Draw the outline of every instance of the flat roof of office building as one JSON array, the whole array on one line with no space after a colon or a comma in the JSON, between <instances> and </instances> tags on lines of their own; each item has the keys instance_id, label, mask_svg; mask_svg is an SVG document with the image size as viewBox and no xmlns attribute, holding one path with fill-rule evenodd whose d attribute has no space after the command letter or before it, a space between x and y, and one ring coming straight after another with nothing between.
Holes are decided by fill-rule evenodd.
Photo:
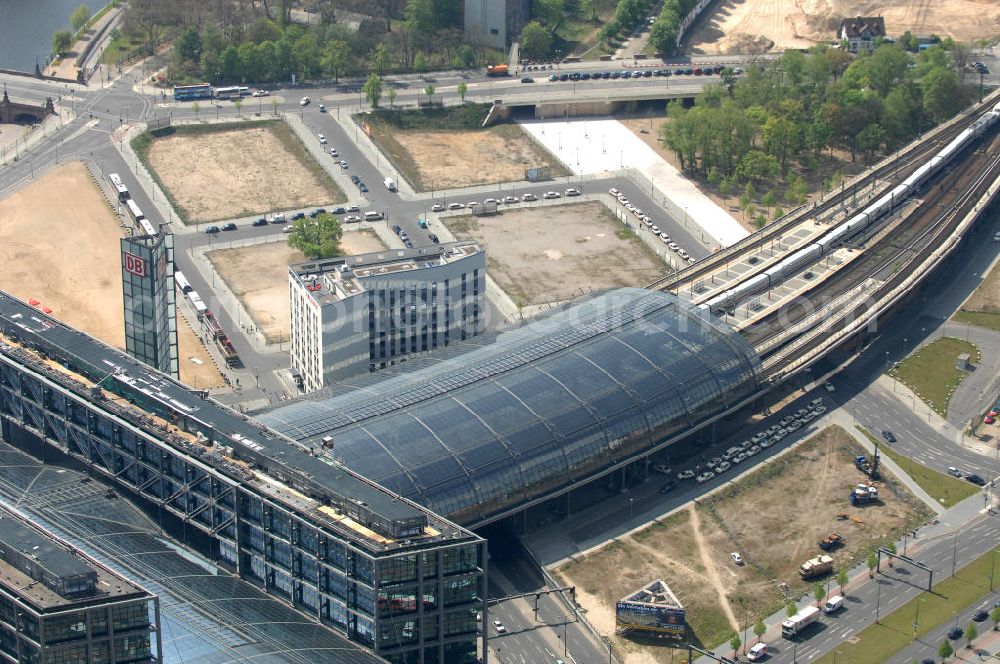
<instances>
[{"instance_id":1,"label":"flat roof of office building","mask_svg":"<svg viewBox=\"0 0 1000 664\"><path fill-rule=\"evenodd\" d=\"M125 354L79 331L69 327L0 290L0 333L19 339L29 347L70 366L72 370L114 393L118 384L139 392L165 412L177 413L216 433L216 442L233 448L234 456L254 466L256 479L244 478L247 484L254 484L264 493L287 504L304 517L344 535L376 552L421 545L444 538L452 540L478 539L475 535L421 506L402 498L329 458L319 455L315 445L299 443L242 414L236 412ZM425 519L427 526L425 534L395 540L375 533L309 495L318 493L331 497L339 497L391 521ZM190 445L177 451L196 456L197 461L220 468L226 465L222 455L205 451L206 447Z\"/></svg>"},{"instance_id":2,"label":"flat roof of office building","mask_svg":"<svg viewBox=\"0 0 1000 664\"><path fill-rule=\"evenodd\" d=\"M302 283L319 304L327 304L355 296L364 291L364 280L369 278L386 277L450 263L472 256L483 251L480 245L473 241L462 241L409 249L395 249L356 255L315 260L289 265L289 272Z\"/></svg>"},{"instance_id":3,"label":"flat roof of office building","mask_svg":"<svg viewBox=\"0 0 1000 664\"><path fill-rule=\"evenodd\" d=\"M39 612L107 601L146 596L153 597L148 591L95 561L56 536L35 526L19 515L5 509L0 509L0 540L10 547L16 549L42 567L58 577L72 577L96 573L95 593L65 597L0 557L0 583L12 594L20 597Z\"/></svg>"}]
</instances>

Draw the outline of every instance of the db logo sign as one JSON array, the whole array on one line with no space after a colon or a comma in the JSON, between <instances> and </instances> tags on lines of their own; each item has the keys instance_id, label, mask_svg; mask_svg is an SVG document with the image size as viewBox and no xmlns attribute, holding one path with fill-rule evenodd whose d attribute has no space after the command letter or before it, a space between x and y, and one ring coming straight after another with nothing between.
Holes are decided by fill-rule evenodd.
<instances>
[{"instance_id":1,"label":"db logo sign","mask_svg":"<svg viewBox=\"0 0 1000 664\"><path fill-rule=\"evenodd\" d=\"M124 266L126 271L136 276L143 277L147 276L145 261L141 258L130 253L126 252L124 255Z\"/></svg>"}]
</instances>

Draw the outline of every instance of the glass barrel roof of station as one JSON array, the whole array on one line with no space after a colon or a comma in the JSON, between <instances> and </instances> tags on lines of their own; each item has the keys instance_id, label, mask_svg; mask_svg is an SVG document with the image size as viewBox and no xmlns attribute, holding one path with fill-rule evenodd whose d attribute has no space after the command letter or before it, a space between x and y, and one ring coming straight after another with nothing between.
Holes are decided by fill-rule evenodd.
<instances>
[{"instance_id":1,"label":"glass barrel roof of station","mask_svg":"<svg viewBox=\"0 0 1000 664\"><path fill-rule=\"evenodd\" d=\"M751 394L757 385L761 362L746 340L719 320L668 293L626 287L592 296L521 326L481 336L404 364L402 368L357 377L254 416L261 422L297 440L321 447L354 471L461 524L482 523L521 504L554 493L651 448Z\"/></svg>"}]
</instances>

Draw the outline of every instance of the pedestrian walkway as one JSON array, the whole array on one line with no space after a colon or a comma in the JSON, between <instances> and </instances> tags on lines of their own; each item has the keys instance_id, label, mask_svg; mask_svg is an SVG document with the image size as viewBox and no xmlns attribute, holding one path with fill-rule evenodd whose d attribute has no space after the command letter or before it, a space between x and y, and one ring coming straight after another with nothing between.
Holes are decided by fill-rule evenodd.
<instances>
[{"instance_id":1,"label":"pedestrian walkway","mask_svg":"<svg viewBox=\"0 0 1000 664\"><path fill-rule=\"evenodd\" d=\"M105 26L118 19L124 8L124 3L120 7L112 8L107 12L96 22L82 33L81 37L63 57L57 64L46 67L44 75L76 80L80 69L77 65L79 56L86 48L90 40L94 38L101 33ZM89 57L91 61L100 55L93 52Z\"/></svg>"}]
</instances>

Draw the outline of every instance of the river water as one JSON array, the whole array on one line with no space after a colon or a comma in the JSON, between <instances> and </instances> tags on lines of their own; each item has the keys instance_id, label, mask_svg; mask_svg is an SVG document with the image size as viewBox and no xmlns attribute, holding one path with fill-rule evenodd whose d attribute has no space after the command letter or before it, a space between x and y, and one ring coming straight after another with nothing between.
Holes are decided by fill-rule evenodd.
<instances>
[{"instance_id":1,"label":"river water","mask_svg":"<svg viewBox=\"0 0 1000 664\"><path fill-rule=\"evenodd\" d=\"M70 29L69 17L73 10L85 1L93 14L106 4L103 0L7 0L0 0L0 68L12 69L30 72L34 71L36 60L40 66L46 64L51 48L51 36L57 29Z\"/></svg>"}]
</instances>

